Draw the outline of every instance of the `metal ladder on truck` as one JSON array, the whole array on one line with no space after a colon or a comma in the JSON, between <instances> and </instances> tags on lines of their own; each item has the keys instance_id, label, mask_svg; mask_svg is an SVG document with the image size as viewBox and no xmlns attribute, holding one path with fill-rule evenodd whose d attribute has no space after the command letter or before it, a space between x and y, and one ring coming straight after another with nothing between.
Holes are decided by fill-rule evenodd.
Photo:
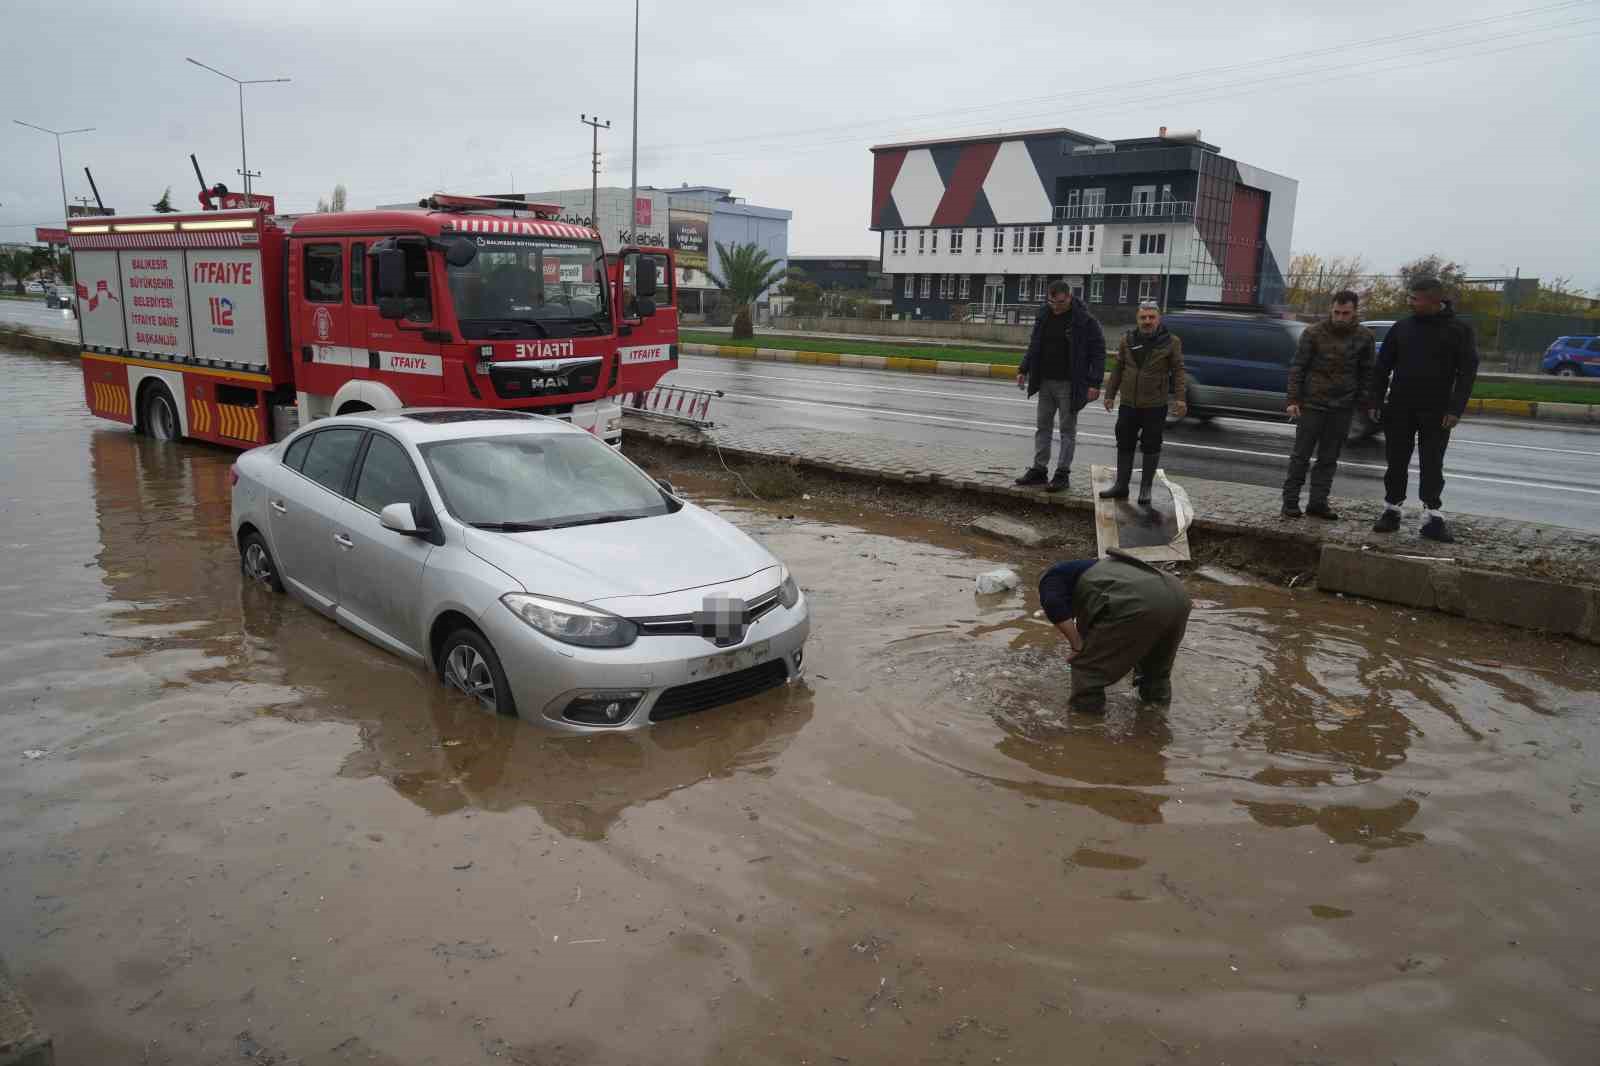
<instances>
[{"instance_id":1,"label":"metal ladder on truck","mask_svg":"<svg viewBox=\"0 0 1600 1066\"><path fill-rule=\"evenodd\" d=\"M648 391L632 393L626 409L639 416L702 428L714 428L714 423L707 417L711 401L724 395L721 390L706 390L673 385L658 385Z\"/></svg>"}]
</instances>

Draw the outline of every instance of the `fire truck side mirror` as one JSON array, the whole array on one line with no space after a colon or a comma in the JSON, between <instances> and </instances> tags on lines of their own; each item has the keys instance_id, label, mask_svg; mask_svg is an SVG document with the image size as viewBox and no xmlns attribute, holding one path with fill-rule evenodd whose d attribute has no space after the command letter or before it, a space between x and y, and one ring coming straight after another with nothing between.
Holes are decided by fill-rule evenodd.
<instances>
[{"instance_id":1,"label":"fire truck side mirror","mask_svg":"<svg viewBox=\"0 0 1600 1066\"><path fill-rule=\"evenodd\" d=\"M636 295L641 298L652 297L657 293L657 266L654 258L639 256L637 260L637 274Z\"/></svg>"},{"instance_id":2,"label":"fire truck side mirror","mask_svg":"<svg viewBox=\"0 0 1600 1066\"><path fill-rule=\"evenodd\" d=\"M445 255L447 265L454 267L464 267L472 263L477 255L477 246L470 240L464 237L454 239L447 244Z\"/></svg>"},{"instance_id":3,"label":"fire truck side mirror","mask_svg":"<svg viewBox=\"0 0 1600 1066\"><path fill-rule=\"evenodd\" d=\"M406 258L403 250L395 247L377 249L372 255L376 262L377 291L380 298L398 299L404 296L406 287L405 282Z\"/></svg>"}]
</instances>

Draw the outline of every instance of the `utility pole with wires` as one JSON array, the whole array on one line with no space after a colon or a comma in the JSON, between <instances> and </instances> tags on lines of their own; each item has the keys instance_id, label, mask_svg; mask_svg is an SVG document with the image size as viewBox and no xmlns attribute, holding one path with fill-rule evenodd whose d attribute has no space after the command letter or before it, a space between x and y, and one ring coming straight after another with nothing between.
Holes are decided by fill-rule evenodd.
<instances>
[{"instance_id":1,"label":"utility pole with wires","mask_svg":"<svg viewBox=\"0 0 1600 1066\"><path fill-rule=\"evenodd\" d=\"M581 114L580 121L592 129L593 141L591 165L592 171L591 194L591 211L590 222L598 231L597 193L598 175L601 165L601 158L598 148L598 133L600 129L610 129L611 124L609 120L601 121L598 117Z\"/></svg>"}]
</instances>

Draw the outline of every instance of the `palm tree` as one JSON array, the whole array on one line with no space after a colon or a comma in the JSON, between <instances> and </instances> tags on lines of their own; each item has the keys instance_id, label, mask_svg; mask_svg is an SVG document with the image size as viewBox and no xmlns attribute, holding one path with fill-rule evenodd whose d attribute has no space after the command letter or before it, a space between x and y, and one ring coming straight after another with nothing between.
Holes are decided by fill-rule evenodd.
<instances>
[{"instance_id":1,"label":"palm tree","mask_svg":"<svg viewBox=\"0 0 1600 1066\"><path fill-rule=\"evenodd\" d=\"M747 338L754 335L750 308L761 294L785 277L786 270L754 244L735 244L730 247L716 241L716 246L722 270L721 275L707 269L707 275L716 286L728 293L739 309L733 323L732 336L736 338Z\"/></svg>"}]
</instances>

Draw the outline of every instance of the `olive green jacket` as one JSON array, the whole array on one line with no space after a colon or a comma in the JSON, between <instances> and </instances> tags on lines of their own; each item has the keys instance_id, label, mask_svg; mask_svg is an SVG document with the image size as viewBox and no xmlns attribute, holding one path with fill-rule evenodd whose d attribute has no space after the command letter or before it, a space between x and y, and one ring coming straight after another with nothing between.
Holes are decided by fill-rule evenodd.
<instances>
[{"instance_id":1,"label":"olive green jacket","mask_svg":"<svg viewBox=\"0 0 1600 1066\"><path fill-rule=\"evenodd\" d=\"M1106 392L1109 401L1121 395L1124 406L1147 408L1167 406L1170 402L1186 400L1186 383L1180 339L1160 326L1154 334L1148 337L1135 330L1126 331L1119 346L1117 364L1110 377Z\"/></svg>"}]
</instances>

